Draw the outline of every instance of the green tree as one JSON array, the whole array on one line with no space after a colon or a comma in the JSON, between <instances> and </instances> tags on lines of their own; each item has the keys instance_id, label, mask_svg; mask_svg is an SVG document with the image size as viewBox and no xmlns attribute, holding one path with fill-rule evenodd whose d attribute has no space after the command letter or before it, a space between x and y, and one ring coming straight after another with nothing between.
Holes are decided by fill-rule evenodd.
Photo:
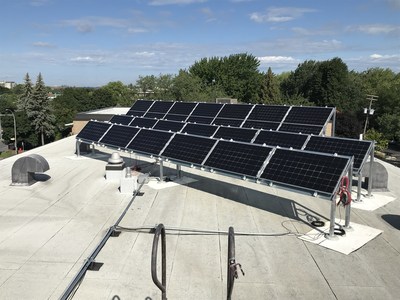
<instances>
[{"instance_id":1,"label":"green tree","mask_svg":"<svg viewBox=\"0 0 400 300\"><path fill-rule=\"evenodd\" d=\"M386 113L381 116L379 116L377 121L379 126L380 131L385 137L386 138L390 140L394 140L398 142L400 142L400 113Z\"/></svg>"},{"instance_id":2,"label":"green tree","mask_svg":"<svg viewBox=\"0 0 400 300\"><path fill-rule=\"evenodd\" d=\"M41 144L44 145L45 141L44 137L50 137L54 135L54 126L55 118L53 114L52 114L50 102L48 98L46 86L45 85L41 73L39 73L36 82L32 95L29 100L26 104L26 112L28 117L31 121L36 133L40 135L41 139Z\"/></svg>"},{"instance_id":3,"label":"green tree","mask_svg":"<svg viewBox=\"0 0 400 300\"><path fill-rule=\"evenodd\" d=\"M112 98L112 102L119 106L131 106L133 102L135 99L135 95L134 91L120 81L115 81L117 82L110 82L106 85L102 87L102 88L110 93Z\"/></svg>"},{"instance_id":4,"label":"green tree","mask_svg":"<svg viewBox=\"0 0 400 300\"><path fill-rule=\"evenodd\" d=\"M32 83L30 78L29 73L26 73L24 80L24 84L22 88L22 93L19 98L17 105L18 109L21 110L25 110L26 108L27 103L29 102L32 96L33 90Z\"/></svg>"},{"instance_id":5,"label":"green tree","mask_svg":"<svg viewBox=\"0 0 400 300\"><path fill-rule=\"evenodd\" d=\"M136 82L137 93L138 93L140 98L147 99L155 99L154 95L157 85L157 80L155 76L154 75L151 75L147 76L139 76L139 78Z\"/></svg>"},{"instance_id":6,"label":"green tree","mask_svg":"<svg viewBox=\"0 0 400 300\"><path fill-rule=\"evenodd\" d=\"M269 67L267 72L263 77L263 85L262 85L260 102L262 103L271 104L283 104L282 102L282 98L280 94L279 86L277 80L274 75L271 68Z\"/></svg>"}]
</instances>

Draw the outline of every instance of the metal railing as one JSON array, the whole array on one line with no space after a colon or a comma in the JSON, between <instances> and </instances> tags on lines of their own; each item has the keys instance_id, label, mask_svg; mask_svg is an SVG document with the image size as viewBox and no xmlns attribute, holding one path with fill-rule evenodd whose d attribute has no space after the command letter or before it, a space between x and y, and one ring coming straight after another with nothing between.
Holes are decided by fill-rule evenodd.
<instances>
[{"instance_id":1,"label":"metal railing","mask_svg":"<svg viewBox=\"0 0 400 300\"><path fill-rule=\"evenodd\" d=\"M166 293L166 241L165 228L163 224L159 224L155 230L153 242L152 252L151 265L151 269L152 279L155 285L161 290L162 294L161 300L167 300ZM161 248L162 252L162 283L158 280L157 275L157 259L158 245L160 234L161 236L162 244Z\"/></svg>"}]
</instances>

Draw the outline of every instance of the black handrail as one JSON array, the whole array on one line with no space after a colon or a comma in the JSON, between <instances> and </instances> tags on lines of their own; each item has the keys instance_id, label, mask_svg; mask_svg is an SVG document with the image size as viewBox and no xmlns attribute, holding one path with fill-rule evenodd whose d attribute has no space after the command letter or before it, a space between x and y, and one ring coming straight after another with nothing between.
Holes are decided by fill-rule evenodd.
<instances>
[{"instance_id":1,"label":"black handrail","mask_svg":"<svg viewBox=\"0 0 400 300\"><path fill-rule=\"evenodd\" d=\"M237 267L239 267L243 275L245 275L244 271L242 269L240 264L236 263L235 254L235 242L234 229L233 227L229 227L228 236L228 252L227 273L227 300L231 300L231 296L233 289L235 279L239 277L238 276Z\"/></svg>"},{"instance_id":2,"label":"black handrail","mask_svg":"<svg viewBox=\"0 0 400 300\"><path fill-rule=\"evenodd\" d=\"M152 251L151 266L152 279L155 285L161 290L162 294L161 300L166 300L166 245L166 241L165 228L163 224L160 224L156 227L154 235ZM160 234L161 234L162 244L162 283L158 280L157 275L157 259L158 243Z\"/></svg>"}]
</instances>

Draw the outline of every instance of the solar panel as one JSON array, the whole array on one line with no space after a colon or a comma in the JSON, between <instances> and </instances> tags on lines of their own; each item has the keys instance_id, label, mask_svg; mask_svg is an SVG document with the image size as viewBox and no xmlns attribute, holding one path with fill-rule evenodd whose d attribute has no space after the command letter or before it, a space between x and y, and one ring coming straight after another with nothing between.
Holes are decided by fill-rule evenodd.
<instances>
[{"instance_id":1,"label":"solar panel","mask_svg":"<svg viewBox=\"0 0 400 300\"><path fill-rule=\"evenodd\" d=\"M144 115L143 116L143 117L150 118L161 119L163 118L165 114L163 113L158 113L148 112Z\"/></svg>"},{"instance_id":2,"label":"solar panel","mask_svg":"<svg viewBox=\"0 0 400 300\"><path fill-rule=\"evenodd\" d=\"M176 134L169 144L165 149L161 155L164 156L181 161L192 163L200 165L204 160L216 142L216 140L208 138L192 136L190 135Z\"/></svg>"},{"instance_id":3,"label":"solar panel","mask_svg":"<svg viewBox=\"0 0 400 300\"><path fill-rule=\"evenodd\" d=\"M301 187L309 190L332 194L335 190L343 171L348 163L348 159L343 157L331 156L320 154L303 152L297 150L277 149L266 166L261 176L264 179L293 186Z\"/></svg>"},{"instance_id":4,"label":"solar panel","mask_svg":"<svg viewBox=\"0 0 400 300\"><path fill-rule=\"evenodd\" d=\"M334 154L335 153L346 156L354 156L354 163L353 168L357 170L361 168L363 162L369 154L369 150L371 146L371 142L369 141L354 140L338 138L322 137L316 136L312 136L306 145L305 150Z\"/></svg>"},{"instance_id":5,"label":"solar panel","mask_svg":"<svg viewBox=\"0 0 400 300\"><path fill-rule=\"evenodd\" d=\"M293 124L283 123L279 129L278 131L288 132L299 133L307 134L320 135L322 131L323 127L323 126L304 125L302 124Z\"/></svg>"},{"instance_id":6,"label":"solar panel","mask_svg":"<svg viewBox=\"0 0 400 300\"><path fill-rule=\"evenodd\" d=\"M187 117L186 115L177 115L168 113L168 114L164 116L164 119L168 120L179 121L184 121L188 118Z\"/></svg>"},{"instance_id":7,"label":"solar panel","mask_svg":"<svg viewBox=\"0 0 400 300\"><path fill-rule=\"evenodd\" d=\"M159 131L148 129L141 129L135 137L129 144L126 148L135 151L146 153L152 155L158 155L165 146L170 139L173 133L163 131Z\"/></svg>"},{"instance_id":8,"label":"solar panel","mask_svg":"<svg viewBox=\"0 0 400 300\"><path fill-rule=\"evenodd\" d=\"M79 133L77 136L78 139L83 139L95 142L98 142L99 140L104 134L111 126L111 124L102 122L90 121L85 125L85 126Z\"/></svg>"},{"instance_id":9,"label":"solar panel","mask_svg":"<svg viewBox=\"0 0 400 300\"><path fill-rule=\"evenodd\" d=\"M224 104L212 103L199 103L191 114L191 116L198 116L209 117L214 118L218 113L223 105Z\"/></svg>"},{"instance_id":10,"label":"solar panel","mask_svg":"<svg viewBox=\"0 0 400 300\"><path fill-rule=\"evenodd\" d=\"M265 130L259 132L254 142L256 144L264 144L272 146L277 146L289 148L291 147L295 149L301 149L308 137L308 135L299 134L282 132L272 131L263 131Z\"/></svg>"},{"instance_id":11,"label":"solar panel","mask_svg":"<svg viewBox=\"0 0 400 300\"><path fill-rule=\"evenodd\" d=\"M185 121L188 122L194 123L207 124L211 124L211 123L213 120L213 118L207 117L195 116L191 116Z\"/></svg>"},{"instance_id":12,"label":"solar panel","mask_svg":"<svg viewBox=\"0 0 400 300\"><path fill-rule=\"evenodd\" d=\"M129 125L130 123L133 119L133 117L124 115L114 115L110 120L109 122L115 124Z\"/></svg>"},{"instance_id":13,"label":"solar panel","mask_svg":"<svg viewBox=\"0 0 400 300\"><path fill-rule=\"evenodd\" d=\"M152 128L155 129L166 131L176 132L180 131L185 124L186 123L180 122L160 120L155 124L156 125Z\"/></svg>"},{"instance_id":14,"label":"solar panel","mask_svg":"<svg viewBox=\"0 0 400 300\"><path fill-rule=\"evenodd\" d=\"M284 121L286 123L306 124L313 125L325 125L325 124L333 110L333 108L323 107L292 107Z\"/></svg>"},{"instance_id":15,"label":"solar panel","mask_svg":"<svg viewBox=\"0 0 400 300\"><path fill-rule=\"evenodd\" d=\"M130 124L130 126L135 126L147 128L152 128L158 120L157 119L141 118L134 118Z\"/></svg>"},{"instance_id":16,"label":"solar panel","mask_svg":"<svg viewBox=\"0 0 400 300\"><path fill-rule=\"evenodd\" d=\"M214 138L221 138L230 140L231 139L235 141L247 142L251 142L257 131L258 130L242 128L230 127L219 127L219 128L216 133L215 132Z\"/></svg>"},{"instance_id":17,"label":"solar panel","mask_svg":"<svg viewBox=\"0 0 400 300\"><path fill-rule=\"evenodd\" d=\"M137 100L130 109L130 110L141 111L147 111L154 102L155 101L143 100Z\"/></svg>"},{"instance_id":18,"label":"solar panel","mask_svg":"<svg viewBox=\"0 0 400 300\"><path fill-rule=\"evenodd\" d=\"M182 115L188 116L192 111L196 105L198 103L194 102L175 102L171 109L170 109L169 113L173 114Z\"/></svg>"},{"instance_id":19,"label":"solar panel","mask_svg":"<svg viewBox=\"0 0 400 300\"><path fill-rule=\"evenodd\" d=\"M253 106L254 105L242 104L225 104L217 116L219 118L220 118L240 119L244 120Z\"/></svg>"},{"instance_id":20,"label":"solar panel","mask_svg":"<svg viewBox=\"0 0 400 300\"><path fill-rule=\"evenodd\" d=\"M238 143L227 141L222 141L220 140L209 156L204 164L205 166L229 172L248 176L255 177L272 149L273 148L269 147L251 144Z\"/></svg>"},{"instance_id":21,"label":"solar panel","mask_svg":"<svg viewBox=\"0 0 400 300\"><path fill-rule=\"evenodd\" d=\"M267 121L272 122L281 122L283 118L286 114L290 107L288 106L266 105L255 105L254 109L252 111L248 117L247 120Z\"/></svg>"},{"instance_id":22,"label":"solar panel","mask_svg":"<svg viewBox=\"0 0 400 300\"><path fill-rule=\"evenodd\" d=\"M148 111L148 112L155 113L162 113L164 114L168 112L168 111L174 103L175 102L169 101L155 101L154 103Z\"/></svg>"},{"instance_id":23,"label":"solar panel","mask_svg":"<svg viewBox=\"0 0 400 300\"><path fill-rule=\"evenodd\" d=\"M252 128L268 130L276 130L280 124L281 123L273 122L258 121L252 120L246 120L244 124L241 126L244 128Z\"/></svg>"},{"instance_id":24,"label":"solar panel","mask_svg":"<svg viewBox=\"0 0 400 300\"><path fill-rule=\"evenodd\" d=\"M218 128L218 126L206 125L201 124L197 124L187 123L183 129L182 128L181 132L184 133L201 136L210 137L213 135Z\"/></svg>"},{"instance_id":25,"label":"solar panel","mask_svg":"<svg viewBox=\"0 0 400 300\"><path fill-rule=\"evenodd\" d=\"M213 122L214 125L232 126L236 127L240 127L240 126L243 121L244 120L236 119L230 119L220 118L216 118Z\"/></svg>"},{"instance_id":26,"label":"solar panel","mask_svg":"<svg viewBox=\"0 0 400 300\"><path fill-rule=\"evenodd\" d=\"M100 141L103 145L104 144L117 147L125 148L127 145L140 129L135 127L126 126L118 125L113 125Z\"/></svg>"},{"instance_id":27,"label":"solar panel","mask_svg":"<svg viewBox=\"0 0 400 300\"><path fill-rule=\"evenodd\" d=\"M126 115L131 116L137 117L137 116L139 117L144 115L145 113L145 111L139 111L133 110L129 110Z\"/></svg>"}]
</instances>

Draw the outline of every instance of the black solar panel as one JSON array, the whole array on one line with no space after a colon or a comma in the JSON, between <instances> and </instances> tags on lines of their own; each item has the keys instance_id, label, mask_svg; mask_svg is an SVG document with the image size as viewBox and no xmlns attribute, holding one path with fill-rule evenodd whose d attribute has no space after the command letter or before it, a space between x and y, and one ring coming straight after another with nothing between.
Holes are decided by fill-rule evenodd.
<instances>
[{"instance_id":1,"label":"black solar panel","mask_svg":"<svg viewBox=\"0 0 400 300\"><path fill-rule=\"evenodd\" d=\"M147 111L153 103L155 101L143 100L137 100L130 109L130 110L141 111Z\"/></svg>"},{"instance_id":2,"label":"black solar panel","mask_svg":"<svg viewBox=\"0 0 400 300\"><path fill-rule=\"evenodd\" d=\"M154 103L148 111L148 112L155 113L162 113L164 114L168 112L168 111L174 103L175 102L167 101L155 101Z\"/></svg>"},{"instance_id":3,"label":"black solar panel","mask_svg":"<svg viewBox=\"0 0 400 300\"><path fill-rule=\"evenodd\" d=\"M297 133L310 134L317 135L321 134L321 132L323 128L323 126L304 125L300 124L291 124L283 123L279 129L278 131L289 132Z\"/></svg>"},{"instance_id":4,"label":"black solar panel","mask_svg":"<svg viewBox=\"0 0 400 300\"><path fill-rule=\"evenodd\" d=\"M239 119L244 120L248 114L251 109L253 105L243 104L225 104L224 106L217 116L218 118L222 118Z\"/></svg>"},{"instance_id":5,"label":"black solar panel","mask_svg":"<svg viewBox=\"0 0 400 300\"><path fill-rule=\"evenodd\" d=\"M201 124L197 124L187 123L181 132L184 133L195 135L203 136L207 137L211 137L215 132L218 128L218 126L207 125Z\"/></svg>"},{"instance_id":6,"label":"black solar panel","mask_svg":"<svg viewBox=\"0 0 400 300\"><path fill-rule=\"evenodd\" d=\"M287 123L306 124L313 125L319 125L323 126L326 122L332 112L333 108L321 107L292 107L290 111L283 122Z\"/></svg>"},{"instance_id":7,"label":"black solar panel","mask_svg":"<svg viewBox=\"0 0 400 300\"><path fill-rule=\"evenodd\" d=\"M221 138L230 140L231 139L235 141L247 142L251 142L257 131L258 130L251 129L232 127L219 127L219 128L216 133L215 132L214 138Z\"/></svg>"},{"instance_id":8,"label":"black solar panel","mask_svg":"<svg viewBox=\"0 0 400 300\"><path fill-rule=\"evenodd\" d=\"M152 128L158 120L157 119L141 118L135 118L130 124L130 126L135 126L147 128Z\"/></svg>"},{"instance_id":9,"label":"black solar panel","mask_svg":"<svg viewBox=\"0 0 400 300\"><path fill-rule=\"evenodd\" d=\"M289 106L285 106L265 105L255 105L255 106L248 118L248 120L266 121L275 122L281 122L283 118L286 114L289 108Z\"/></svg>"},{"instance_id":10,"label":"black solar panel","mask_svg":"<svg viewBox=\"0 0 400 300\"><path fill-rule=\"evenodd\" d=\"M152 128L155 129L166 131L176 132L180 131L185 124L186 123L180 122L160 120L155 124L156 125Z\"/></svg>"},{"instance_id":11,"label":"black solar panel","mask_svg":"<svg viewBox=\"0 0 400 300\"><path fill-rule=\"evenodd\" d=\"M177 115L168 113L168 114L164 116L164 119L168 120L179 121L184 121L188 118L187 117L186 115Z\"/></svg>"},{"instance_id":12,"label":"black solar panel","mask_svg":"<svg viewBox=\"0 0 400 300\"><path fill-rule=\"evenodd\" d=\"M156 113L148 112L144 115L143 116L143 117L150 118L161 119L163 118L165 114L163 113Z\"/></svg>"},{"instance_id":13,"label":"black solar panel","mask_svg":"<svg viewBox=\"0 0 400 300\"><path fill-rule=\"evenodd\" d=\"M216 142L216 140L208 138L194 136L181 134L176 134L169 144L163 152L162 155L170 158L190 163L201 164Z\"/></svg>"},{"instance_id":14,"label":"black solar panel","mask_svg":"<svg viewBox=\"0 0 400 300\"><path fill-rule=\"evenodd\" d=\"M223 105L224 104L210 103L199 103L192 113L191 116L202 116L214 118L218 113Z\"/></svg>"},{"instance_id":15,"label":"black solar panel","mask_svg":"<svg viewBox=\"0 0 400 300\"><path fill-rule=\"evenodd\" d=\"M145 111L139 111L133 110L129 110L126 115L135 117L139 117L144 115L145 113Z\"/></svg>"},{"instance_id":16,"label":"black solar panel","mask_svg":"<svg viewBox=\"0 0 400 300\"><path fill-rule=\"evenodd\" d=\"M229 172L255 177L269 154L272 148L258 145L238 143L226 141L218 141L218 143L204 164L205 166Z\"/></svg>"},{"instance_id":17,"label":"black solar panel","mask_svg":"<svg viewBox=\"0 0 400 300\"><path fill-rule=\"evenodd\" d=\"M194 102L175 102L171 109L169 111L170 114L184 115L187 116L190 114L196 105L198 103Z\"/></svg>"},{"instance_id":18,"label":"black solar panel","mask_svg":"<svg viewBox=\"0 0 400 300\"><path fill-rule=\"evenodd\" d=\"M261 176L261 178L277 182L321 192L332 194L348 162L348 159L342 157L328 156L321 154L302 152L294 150L282 149L276 149L276 150L266 167Z\"/></svg>"},{"instance_id":19,"label":"black solar panel","mask_svg":"<svg viewBox=\"0 0 400 300\"><path fill-rule=\"evenodd\" d=\"M361 165L366 157L368 156L371 145L370 141L353 140L347 139L335 138L312 136L306 145L305 150L334 154L335 153L346 156L354 156L354 163L353 168L357 170L360 169Z\"/></svg>"},{"instance_id":20,"label":"black solar panel","mask_svg":"<svg viewBox=\"0 0 400 300\"><path fill-rule=\"evenodd\" d=\"M240 127L241 123L242 125L243 120L237 119L230 119L220 118L216 118L213 122L214 125L232 126L236 127Z\"/></svg>"},{"instance_id":21,"label":"black solar panel","mask_svg":"<svg viewBox=\"0 0 400 300\"><path fill-rule=\"evenodd\" d=\"M130 123L133 119L133 117L124 115L114 115L110 120L109 122L115 124L129 125Z\"/></svg>"},{"instance_id":22,"label":"black solar panel","mask_svg":"<svg viewBox=\"0 0 400 300\"><path fill-rule=\"evenodd\" d=\"M127 145L140 129L135 127L126 126L118 125L113 125L110 129L100 141L101 143L112 146L118 147L125 148Z\"/></svg>"},{"instance_id":23,"label":"black solar panel","mask_svg":"<svg viewBox=\"0 0 400 300\"><path fill-rule=\"evenodd\" d=\"M173 133L163 131L159 131L148 129L141 129L139 132L131 142L126 148L135 151L142 152L153 155L158 155L165 146L170 139Z\"/></svg>"},{"instance_id":24,"label":"black solar panel","mask_svg":"<svg viewBox=\"0 0 400 300\"><path fill-rule=\"evenodd\" d=\"M213 120L213 118L207 117L195 116L191 116L185 121L187 122L203 124L211 124L211 123Z\"/></svg>"},{"instance_id":25,"label":"black solar panel","mask_svg":"<svg viewBox=\"0 0 400 300\"><path fill-rule=\"evenodd\" d=\"M81 139L90 140L88 141L98 142L99 140L109 128L110 128L111 124L102 122L90 121L85 125L85 127L78 133L77 138Z\"/></svg>"},{"instance_id":26,"label":"black solar panel","mask_svg":"<svg viewBox=\"0 0 400 300\"><path fill-rule=\"evenodd\" d=\"M268 130L276 130L280 124L281 123L273 122L256 121L252 120L246 120L244 124L241 126L244 128L252 128Z\"/></svg>"},{"instance_id":27,"label":"black solar panel","mask_svg":"<svg viewBox=\"0 0 400 300\"><path fill-rule=\"evenodd\" d=\"M282 132L274 131L260 131L256 138L254 142L256 144L265 144L271 146L277 146L289 148L291 147L295 149L301 149L308 137L308 135L299 134Z\"/></svg>"}]
</instances>

